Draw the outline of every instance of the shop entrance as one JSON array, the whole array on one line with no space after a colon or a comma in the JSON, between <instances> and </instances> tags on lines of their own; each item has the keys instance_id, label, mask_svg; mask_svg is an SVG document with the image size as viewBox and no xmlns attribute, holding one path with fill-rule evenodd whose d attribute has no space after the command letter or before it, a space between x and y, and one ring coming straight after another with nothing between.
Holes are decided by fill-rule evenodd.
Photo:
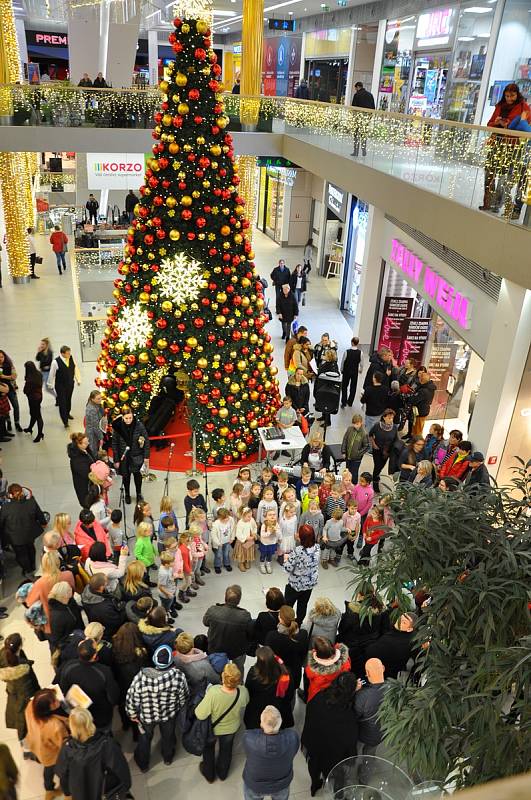
<instances>
[{"instance_id":1,"label":"shop entrance","mask_svg":"<svg viewBox=\"0 0 531 800\"><path fill-rule=\"evenodd\" d=\"M348 59L334 59L330 60L320 59L313 59L306 62L305 76L309 86L310 99L324 102L340 104L344 103L347 77L348 63Z\"/></svg>"},{"instance_id":2,"label":"shop entrance","mask_svg":"<svg viewBox=\"0 0 531 800\"><path fill-rule=\"evenodd\" d=\"M408 109L410 113L441 119L446 91L451 55L450 51L441 53L415 53L414 58L414 63Z\"/></svg>"}]
</instances>

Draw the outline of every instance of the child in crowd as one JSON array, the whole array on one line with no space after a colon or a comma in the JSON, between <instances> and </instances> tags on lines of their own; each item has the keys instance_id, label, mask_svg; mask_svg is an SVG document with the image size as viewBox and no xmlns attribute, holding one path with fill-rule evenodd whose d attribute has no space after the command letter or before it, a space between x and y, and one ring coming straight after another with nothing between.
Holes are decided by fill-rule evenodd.
<instances>
[{"instance_id":1,"label":"child in crowd","mask_svg":"<svg viewBox=\"0 0 531 800\"><path fill-rule=\"evenodd\" d=\"M258 526L260 527L265 519L266 513L273 511L276 518L278 514L278 505L274 498L274 490L272 486L267 486L263 489L262 498L258 506L256 520Z\"/></svg>"},{"instance_id":2,"label":"child in crowd","mask_svg":"<svg viewBox=\"0 0 531 800\"><path fill-rule=\"evenodd\" d=\"M331 492L332 487L335 482L335 477L333 473L327 472L324 476L323 480L319 488L318 493L319 500L321 509L324 513L326 506L326 502Z\"/></svg>"},{"instance_id":3,"label":"child in crowd","mask_svg":"<svg viewBox=\"0 0 531 800\"><path fill-rule=\"evenodd\" d=\"M346 534L343 525L343 509L337 507L332 512L330 519L325 523L322 540L325 546L322 552L322 565L326 570L328 567L328 560L334 566L338 566L341 558L342 546L345 540Z\"/></svg>"},{"instance_id":4,"label":"child in crowd","mask_svg":"<svg viewBox=\"0 0 531 800\"><path fill-rule=\"evenodd\" d=\"M295 410L292 406L292 399L288 396L284 396L281 407L277 411L275 418L277 425L282 429L286 429L294 426L297 421L297 414Z\"/></svg>"},{"instance_id":5,"label":"child in crowd","mask_svg":"<svg viewBox=\"0 0 531 800\"><path fill-rule=\"evenodd\" d=\"M175 527L175 531L178 533L179 528L178 523L178 519L173 507L173 500L168 496L166 495L161 498L159 510L160 510L158 531L160 540L160 536L162 524L162 520L167 517L171 517L174 523Z\"/></svg>"},{"instance_id":6,"label":"child in crowd","mask_svg":"<svg viewBox=\"0 0 531 800\"><path fill-rule=\"evenodd\" d=\"M243 506L243 501L242 497L244 486L238 482L233 485L232 492L229 499L230 506L230 510L234 518L237 520L239 519L241 509Z\"/></svg>"},{"instance_id":7,"label":"child in crowd","mask_svg":"<svg viewBox=\"0 0 531 800\"><path fill-rule=\"evenodd\" d=\"M242 572L250 569L251 565L255 558L255 543L257 536L257 527L256 522L253 517L252 510L248 507L244 507L241 511L240 517L236 525L235 535L234 559L238 564L239 568Z\"/></svg>"},{"instance_id":8,"label":"child in crowd","mask_svg":"<svg viewBox=\"0 0 531 800\"><path fill-rule=\"evenodd\" d=\"M382 506L373 506L369 511L363 527L363 534L364 544L360 553L359 562L360 565L368 565L370 560L370 555L374 545L378 544L378 552L380 552L384 543L385 531L383 527L384 523L384 514Z\"/></svg>"},{"instance_id":9,"label":"child in crowd","mask_svg":"<svg viewBox=\"0 0 531 800\"><path fill-rule=\"evenodd\" d=\"M186 598L192 598L197 596L197 592L192 589L192 578L193 574L192 570L191 537L189 531L185 531L179 535L178 542L183 564L183 587L181 592L179 592L179 598L182 602L186 602Z\"/></svg>"},{"instance_id":10,"label":"child in crowd","mask_svg":"<svg viewBox=\"0 0 531 800\"><path fill-rule=\"evenodd\" d=\"M318 494L319 490L319 486L315 483L311 483L308 487L307 492L301 500L301 512L303 513L307 511L312 500L316 500L319 504L319 499Z\"/></svg>"},{"instance_id":11,"label":"child in crowd","mask_svg":"<svg viewBox=\"0 0 531 800\"><path fill-rule=\"evenodd\" d=\"M193 508L189 517L189 525L195 524L199 526L201 533L201 537L208 550L208 547L210 539L210 530L206 512L200 508ZM201 563L201 574L209 574L211 570L206 564L206 553L204 558Z\"/></svg>"},{"instance_id":12,"label":"child in crowd","mask_svg":"<svg viewBox=\"0 0 531 800\"><path fill-rule=\"evenodd\" d=\"M256 521L257 513L262 494L262 488L260 483L254 482L251 486L251 492L250 497L248 502L248 506L251 510Z\"/></svg>"},{"instance_id":13,"label":"child in crowd","mask_svg":"<svg viewBox=\"0 0 531 800\"><path fill-rule=\"evenodd\" d=\"M136 532L136 538L134 550L135 559L140 561L146 566L149 576L149 570L154 567L157 554L151 538L153 533L153 526L148 522L140 522L137 527ZM152 586L156 585L149 580L148 584Z\"/></svg>"},{"instance_id":14,"label":"child in crowd","mask_svg":"<svg viewBox=\"0 0 531 800\"><path fill-rule=\"evenodd\" d=\"M303 465L301 472L301 476L297 482L296 487L296 496L301 502L307 494L310 485L312 481L312 469L307 465Z\"/></svg>"},{"instance_id":15,"label":"child in crowd","mask_svg":"<svg viewBox=\"0 0 531 800\"><path fill-rule=\"evenodd\" d=\"M374 497L374 490L372 486L372 474L364 471L360 476L358 482L354 487L352 494L352 499L357 501L358 505L358 509L361 519L361 527L362 531L368 513L372 505ZM361 536L356 546L362 547Z\"/></svg>"},{"instance_id":16,"label":"child in crowd","mask_svg":"<svg viewBox=\"0 0 531 800\"><path fill-rule=\"evenodd\" d=\"M273 473L270 467L266 465L262 468L261 475L258 482L261 484L262 490L267 486L271 486L274 487L274 482Z\"/></svg>"},{"instance_id":17,"label":"child in crowd","mask_svg":"<svg viewBox=\"0 0 531 800\"><path fill-rule=\"evenodd\" d=\"M289 487L289 477L287 472L283 470L280 470L277 475L276 491L276 495L275 499L280 506L280 504L283 492Z\"/></svg>"},{"instance_id":18,"label":"child in crowd","mask_svg":"<svg viewBox=\"0 0 531 800\"><path fill-rule=\"evenodd\" d=\"M342 478L341 482L342 490L341 494L347 506L352 494L352 490L354 489L354 485L352 482L352 474L346 467L342 472L341 476Z\"/></svg>"},{"instance_id":19,"label":"child in crowd","mask_svg":"<svg viewBox=\"0 0 531 800\"><path fill-rule=\"evenodd\" d=\"M297 517L296 508L293 503L288 502L284 504L280 512L278 523L281 536L278 559L280 564L284 564L285 557L295 549L296 543L295 539L297 531Z\"/></svg>"},{"instance_id":20,"label":"child in crowd","mask_svg":"<svg viewBox=\"0 0 531 800\"><path fill-rule=\"evenodd\" d=\"M177 539L175 537L171 537L166 540L166 552L170 553L173 558L172 572L176 585L176 594L181 600L182 588L182 584L184 576L183 569L183 560ZM175 599L174 608L178 610L182 609L182 604ZM185 597L183 600L184 604L189 602L189 598Z\"/></svg>"},{"instance_id":21,"label":"child in crowd","mask_svg":"<svg viewBox=\"0 0 531 800\"><path fill-rule=\"evenodd\" d=\"M384 518L384 524L390 528L394 526L394 518L390 506L391 501L393 496L391 494L387 494L380 497L379 504L383 508Z\"/></svg>"},{"instance_id":22,"label":"child in crowd","mask_svg":"<svg viewBox=\"0 0 531 800\"><path fill-rule=\"evenodd\" d=\"M151 525L152 534L154 530L154 523L151 506L147 501L141 500L136 503L133 516L133 523L137 526L141 523L145 522Z\"/></svg>"},{"instance_id":23,"label":"child in crowd","mask_svg":"<svg viewBox=\"0 0 531 800\"><path fill-rule=\"evenodd\" d=\"M160 556L160 566L158 572L157 582L160 600L170 619L173 621L178 615L174 605L176 596L177 586L173 573L174 555L168 551L163 551Z\"/></svg>"},{"instance_id":24,"label":"child in crowd","mask_svg":"<svg viewBox=\"0 0 531 800\"><path fill-rule=\"evenodd\" d=\"M166 540L170 537L177 537L178 531L173 516L167 515L160 520L159 525L157 542L157 546L159 554L166 549Z\"/></svg>"},{"instance_id":25,"label":"child in crowd","mask_svg":"<svg viewBox=\"0 0 531 800\"><path fill-rule=\"evenodd\" d=\"M197 523L191 523L189 528L191 536L191 540L190 544L192 556L193 586L194 590L198 586L204 586L205 582L202 578L202 565L208 551L208 545L203 541L201 526Z\"/></svg>"},{"instance_id":26,"label":"child in crowd","mask_svg":"<svg viewBox=\"0 0 531 800\"><path fill-rule=\"evenodd\" d=\"M315 533L316 543L320 543L324 526L324 516L320 508L319 501L315 498L309 501L308 510L301 515L299 526L310 525L313 529Z\"/></svg>"},{"instance_id":27,"label":"child in crowd","mask_svg":"<svg viewBox=\"0 0 531 800\"><path fill-rule=\"evenodd\" d=\"M123 515L121 509L115 509L111 511L110 520L108 531L110 541L113 552L113 563L118 564L121 550L125 543L126 546L124 532L122 526Z\"/></svg>"},{"instance_id":28,"label":"child in crowd","mask_svg":"<svg viewBox=\"0 0 531 800\"><path fill-rule=\"evenodd\" d=\"M342 485L340 482L333 484L329 495L326 501L324 513L325 519L326 520L330 519L334 510L339 509L344 513L346 506L345 501L342 496Z\"/></svg>"},{"instance_id":29,"label":"child in crowd","mask_svg":"<svg viewBox=\"0 0 531 800\"><path fill-rule=\"evenodd\" d=\"M217 516L212 526L211 533L211 543L214 554L214 565L216 574L220 574L222 564L228 572L232 572L231 559L231 544L235 537L235 527L234 520L226 508L220 507L217 511Z\"/></svg>"},{"instance_id":30,"label":"child in crowd","mask_svg":"<svg viewBox=\"0 0 531 800\"><path fill-rule=\"evenodd\" d=\"M358 505L356 500L350 499L347 505L347 509L344 513L342 519L343 526L347 533L346 544L348 557L352 560L354 559L354 547L361 530L361 516L358 511Z\"/></svg>"},{"instance_id":31,"label":"child in crowd","mask_svg":"<svg viewBox=\"0 0 531 800\"><path fill-rule=\"evenodd\" d=\"M225 491L221 488L216 488L212 491L211 496L213 501L211 509L211 520L214 522L217 518L217 513L219 509L224 508L228 510L228 505L226 501Z\"/></svg>"},{"instance_id":32,"label":"child in crowd","mask_svg":"<svg viewBox=\"0 0 531 800\"><path fill-rule=\"evenodd\" d=\"M238 472L237 477L233 484L239 483L243 485L243 490L241 495L242 503L246 506L250 497L252 481L251 480L251 473L249 467L241 467Z\"/></svg>"},{"instance_id":33,"label":"child in crowd","mask_svg":"<svg viewBox=\"0 0 531 800\"><path fill-rule=\"evenodd\" d=\"M283 493L281 500L280 512L281 514L286 504L290 503L294 505L296 513L297 519L298 520L300 516L301 510L301 504L297 497L295 488L293 486L289 486Z\"/></svg>"},{"instance_id":34,"label":"child in crowd","mask_svg":"<svg viewBox=\"0 0 531 800\"><path fill-rule=\"evenodd\" d=\"M271 509L266 512L264 520L260 528L260 541L259 545L260 557L260 572L270 574L272 573L271 561L277 550L277 546L281 539L280 529L277 520L277 513L275 509Z\"/></svg>"},{"instance_id":35,"label":"child in crowd","mask_svg":"<svg viewBox=\"0 0 531 800\"><path fill-rule=\"evenodd\" d=\"M204 496L200 492L200 487L198 481L194 479L188 480L186 485L187 493L184 499L184 505L186 514L185 523L186 527L188 527L190 511L194 508L202 508L206 513L207 507Z\"/></svg>"}]
</instances>

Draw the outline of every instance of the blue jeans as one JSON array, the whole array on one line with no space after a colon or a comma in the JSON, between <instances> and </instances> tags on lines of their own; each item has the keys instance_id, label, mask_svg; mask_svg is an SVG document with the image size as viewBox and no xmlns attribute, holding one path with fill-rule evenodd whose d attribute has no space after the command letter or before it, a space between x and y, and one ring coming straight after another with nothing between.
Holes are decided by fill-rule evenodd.
<instances>
[{"instance_id":1,"label":"blue jeans","mask_svg":"<svg viewBox=\"0 0 531 800\"><path fill-rule=\"evenodd\" d=\"M60 273L61 271L61 264L64 270L68 269L67 268L66 261L64 252L57 252L55 253L57 265L57 267Z\"/></svg>"},{"instance_id":2,"label":"blue jeans","mask_svg":"<svg viewBox=\"0 0 531 800\"><path fill-rule=\"evenodd\" d=\"M214 566L220 568L222 565L226 567L230 565L231 559L230 553L232 549L230 543L225 543L218 548L214 550Z\"/></svg>"},{"instance_id":3,"label":"blue jeans","mask_svg":"<svg viewBox=\"0 0 531 800\"><path fill-rule=\"evenodd\" d=\"M261 794L257 793L252 790L244 783L243 787L244 793L244 800L264 800L265 797L269 797L273 800L288 800L290 791L289 786L285 789L273 794L268 793L266 794Z\"/></svg>"},{"instance_id":4,"label":"blue jeans","mask_svg":"<svg viewBox=\"0 0 531 800\"><path fill-rule=\"evenodd\" d=\"M380 415L376 416L372 416L365 414L365 421L364 425L368 435L373 426L380 421L381 417Z\"/></svg>"}]
</instances>

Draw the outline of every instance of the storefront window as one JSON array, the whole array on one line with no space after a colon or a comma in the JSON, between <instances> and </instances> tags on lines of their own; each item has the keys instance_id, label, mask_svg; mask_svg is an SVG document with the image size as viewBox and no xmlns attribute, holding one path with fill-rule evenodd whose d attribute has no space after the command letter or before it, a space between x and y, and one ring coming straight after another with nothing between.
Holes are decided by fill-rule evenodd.
<instances>
[{"instance_id":1,"label":"storefront window","mask_svg":"<svg viewBox=\"0 0 531 800\"><path fill-rule=\"evenodd\" d=\"M406 112L414 37L416 25L417 16L410 16L400 20L392 20L387 23L383 59L381 72L377 107L382 110L402 113Z\"/></svg>"},{"instance_id":2,"label":"storefront window","mask_svg":"<svg viewBox=\"0 0 531 800\"><path fill-rule=\"evenodd\" d=\"M305 77L308 82L310 99L323 102L344 103L348 63L352 31L350 27L341 29L329 29L307 33L305 43Z\"/></svg>"},{"instance_id":3,"label":"storefront window","mask_svg":"<svg viewBox=\"0 0 531 800\"><path fill-rule=\"evenodd\" d=\"M455 43L451 75L448 82L444 118L467 123L474 123L479 92L484 69L487 50L490 40L496 5L495 1L479 6L463 6L460 11Z\"/></svg>"},{"instance_id":4,"label":"storefront window","mask_svg":"<svg viewBox=\"0 0 531 800\"><path fill-rule=\"evenodd\" d=\"M347 252L347 260L350 262L344 276L344 293L341 307L355 318L357 312L362 269L364 258L369 209L369 205L362 200L358 199L352 212L348 235Z\"/></svg>"},{"instance_id":5,"label":"storefront window","mask_svg":"<svg viewBox=\"0 0 531 800\"><path fill-rule=\"evenodd\" d=\"M490 77L488 95L482 119L482 124L486 124L492 114L494 107L501 98L503 89L508 82L517 82L522 93L528 101L531 97L531 17L529 0L506 0L505 4Z\"/></svg>"},{"instance_id":6,"label":"storefront window","mask_svg":"<svg viewBox=\"0 0 531 800\"><path fill-rule=\"evenodd\" d=\"M285 192L286 186L292 186L296 170L284 168L262 167L260 171L258 215L257 227L280 245L282 238L282 233L284 218Z\"/></svg>"}]
</instances>

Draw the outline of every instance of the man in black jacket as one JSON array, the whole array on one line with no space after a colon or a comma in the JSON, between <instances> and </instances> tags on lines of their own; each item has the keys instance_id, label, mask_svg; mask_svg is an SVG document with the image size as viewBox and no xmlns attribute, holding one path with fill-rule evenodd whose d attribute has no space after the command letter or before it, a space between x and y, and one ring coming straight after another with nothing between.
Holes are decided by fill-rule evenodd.
<instances>
[{"instance_id":1,"label":"man in black jacket","mask_svg":"<svg viewBox=\"0 0 531 800\"><path fill-rule=\"evenodd\" d=\"M367 659L375 658L380 659L384 666L386 677L397 678L398 673L406 670L409 659L414 657L414 629L417 618L416 613L405 613L398 619L393 628L367 647L366 652Z\"/></svg>"},{"instance_id":2,"label":"man in black jacket","mask_svg":"<svg viewBox=\"0 0 531 800\"><path fill-rule=\"evenodd\" d=\"M359 347L359 338L353 337L351 340L351 347L346 350L343 356L341 364L342 378L342 392L341 407L345 408L347 404L352 408L357 389L358 375L361 374L363 367L363 354Z\"/></svg>"},{"instance_id":3,"label":"man in black jacket","mask_svg":"<svg viewBox=\"0 0 531 800\"><path fill-rule=\"evenodd\" d=\"M130 189L126 197L125 202L125 210L129 217L129 221L132 222L134 215L134 209L136 205L139 201L138 197L135 195L132 189Z\"/></svg>"},{"instance_id":4,"label":"man in black jacket","mask_svg":"<svg viewBox=\"0 0 531 800\"><path fill-rule=\"evenodd\" d=\"M78 646L78 659L66 663L60 672L59 679L60 688L65 695L75 683L91 698L92 702L90 709L96 728L103 730L111 728L114 706L118 703L120 696L120 691L110 667L97 662L97 650L96 643L90 639L84 639Z\"/></svg>"},{"instance_id":5,"label":"man in black jacket","mask_svg":"<svg viewBox=\"0 0 531 800\"><path fill-rule=\"evenodd\" d=\"M277 297L276 308L276 313L282 325L282 339L288 341L290 337L290 331L292 323L298 317L299 309L296 299L290 288L289 284L283 284L281 294Z\"/></svg>"},{"instance_id":6,"label":"man in black jacket","mask_svg":"<svg viewBox=\"0 0 531 800\"><path fill-rule=\"evenodd\" d=\"M355 85L355 93L352 100L352 105L356 108L375 109L375 103L373 95L369 91L365 89L362 83L358 81ZM359 153L359 147L361 142L362 155L366 156L367 137L359 133L355 137L353 145L353 151L351 155L357 157ZM368 117L368 115L363 116Z\"/></svg>"},{"instance_id":7,"label":"man in black jacket","mask_svg":"<svg viewBox=\"0 0 531 800\"><path fill-rule=\"evenodd\" d=\"M355 700L355 709L358 720L358 740L363 746L362 751L364 755L374 755L377 747L382 740L383 735L378 717L378 712L387 687L384 677L384 666L380 658L370 658L365 662L365 667L368 683L357 690Z\"/></svg>"},{"instance_id":8,"label":"man in black jacket","mask_svg":"<svg viewBox=\"0 0 531 800\"><path fill-rule=\"evenodd\" d=\"M0 536L2 541L7 541L11 543L17 562L21 568L24 577L31 575L35 569L35 541L42 533L48 521L33 496L28 497L25 492L19 484L13 483L8 488L9 502L4 503L0 511Z\"/></svg>"},{"instance_id":9,"label":"man in black jacket","mask_svg":"<svg viewBox=\"0 0 531 800\"><path fill-rule=\"evenodd\" d=\"M86 209L88 213L89 223L93 221L94 225L98 224L97 223L97 214L99 207L99 203L91 192L87 201L86 205Z\"/></svg>"},{"instance_id":10,"label":"man in black jacket","mask_svg":"<svg viewBox=\"0 0 531 800\"><path fill-rule=\"evenodd\" d=\"M393 365L393 355L391 350L386 347L381 347L378 351L372 354L369 360L369 366L363 384L364 389L372 385L372 377L375 372L382 372L382 382L389 390L391 381L398 379L398 370Z\"/></svg>"},{"instance_id":11,"label":"man in black jacket","mask_svg":"<svg viewBox=\"0 0 531 800\"><path fill-rule=\"evenodd\" d=\"M422 435L425 422L429 414L431 405L436 391L436 386L425 367L420 367L418 371L418 385L411 399L412 406L416 406L418 410L418 415L415 420L412 431L413 436L418 435Z\"/></svg>"},{"instance_id":12,"label":"man in black jacket","mask_svg":"<svg viewBox=\"0 0 531 800\"><path fill-rule=\"evenodd\" d=\"M365 405L365 430L369 433L374 425L379 422L383 413L387 407L388 393L388 389L383 383L384 377L381 372L376 371L372 376L372 384L366 387L359 401Z\"/></svg>"},{"instance_id":13,"label":"man in black jacket","mask_svg":"<svg viewBox=\"0 0 531 800\"><path fill-rule=\"evenodd\" d=\"M203 624L208 627L208 653L225 652L230 659L237 665L243 675L247 650L253 638L253 623L250 613L238 605L241 600L241 587L233 584L226 589L224 603L211 606L206 612L203 618Z\"/></svg>"},{"instance_id":14,"label":"man in black jacket","mask_svg":"<svg viewBox=\"0 0 531 800\"><path fill-rule=\"evenodd\" d=\"M95 573L81 594L81 601L89 622L100 622L104 628L104 639L111 641L113 636L123 623L127 621L124 604L106 591L108 582L107 576L103 573Z\"/></svg>"},{"instance_id":15,"label":"man in black jacket","mask_svg":"<svg viewBox=\"0 0 531 800\"><path fill-rule=\"evenodd\" d=\"M484 455L479 451L474 451L469 458L469 471L464 482L464 487L470 491L480 492L490 490L491 486L489 473L484 463Z\"/></svg>"},{"instance_id":16,"label":"man in black jacket","mask_svg":"<svg viewBox=\"0 0 531 800\"><path fill-rule=\"evenodd\" d=\"M284 259L280 259L277 266L273 270L270 275L271 281L275 287L277 303L282 291L283 285L290 284L291 274L290 270L286 267Z\"/></svg>"}]
</instances>

